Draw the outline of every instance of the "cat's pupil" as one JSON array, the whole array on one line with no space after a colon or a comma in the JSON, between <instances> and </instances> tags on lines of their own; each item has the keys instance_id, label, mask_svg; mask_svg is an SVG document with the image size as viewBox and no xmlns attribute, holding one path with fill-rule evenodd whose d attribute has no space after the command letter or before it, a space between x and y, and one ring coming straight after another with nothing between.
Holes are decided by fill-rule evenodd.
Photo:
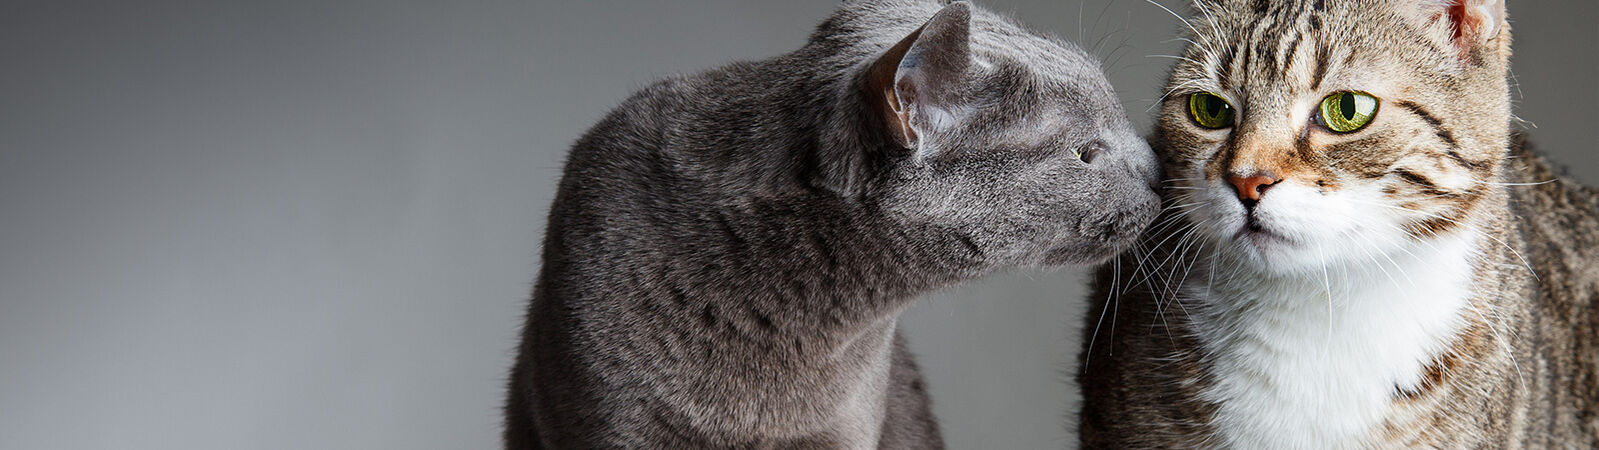
<instances>
[{"instance_id":1,"label":"cat's pupil","mask_svg":"<svg viewBox=\"0 0 1599 450\"><path fill-rule=\"evenodd\" d=\"M1354 95L1349 93L1340 94L1338 101L1340 109L1340 112L1345 120L1353 120L1356 115L1356 109Z\"/></svg>"},{"instance_id":2,"label":"cat's pupil","mask_svg":"<svg viewBox=\"0 0 1599 450\"><path fill-rule=\"evenodd\" d=\"M1224 106L1222 103L1217 101L1213 98L1205 98L1207 116L1215 117L1219 117Z\"/></svg>"}]
</instances>

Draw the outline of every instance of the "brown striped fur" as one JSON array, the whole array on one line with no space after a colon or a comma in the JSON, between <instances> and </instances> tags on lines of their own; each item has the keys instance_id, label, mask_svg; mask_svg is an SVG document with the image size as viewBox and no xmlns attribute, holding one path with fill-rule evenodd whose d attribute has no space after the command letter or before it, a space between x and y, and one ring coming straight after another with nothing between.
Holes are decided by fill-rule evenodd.
<instances>
[{"instance_id":1,"label":"brown striped fur","mask_svg":"<svg viewBox=\"0 0 1599 450\"><path fill-rule=\"evenodd\" d=\"M1513 130L1507 80L1510 35L1501 0L1198 0L1187 22L1191 45L1173 69L1152 143L1165 168L1167 213L1150 229L1143 250L1099 270L1087 322L1084 372L1078 377L1085 397L1079 427L1084 448L1228 448L1215 423L1221 405L1205 392L1217 384L1216 359L1202 342L1200 304L1182 294L1217 279L1200 256L1213 247L1196 228L1208 206L1195 206L1191 196L1241 167L1271 170L1283 179L1330 194L1368 187L1389 205L1418 213L1398 227L1420 244L1464 233L1477 233L1478 250L1470 260L1468 305L1451 340L1418 369L1416 384L1396 387L1377 424L1355 440L1315 443L1325 448L1599 448L1599 191L1567 179ZM1305 123L1303 98L1318 98L1335 86L1382 86L1381 107L1370 127L1341 136ZM1236 126L1226 131L1203 130L1188 116L1187 95L1209 91L1233 93L1229 101L1239 107Z\"/></svg>"}]
</instances>

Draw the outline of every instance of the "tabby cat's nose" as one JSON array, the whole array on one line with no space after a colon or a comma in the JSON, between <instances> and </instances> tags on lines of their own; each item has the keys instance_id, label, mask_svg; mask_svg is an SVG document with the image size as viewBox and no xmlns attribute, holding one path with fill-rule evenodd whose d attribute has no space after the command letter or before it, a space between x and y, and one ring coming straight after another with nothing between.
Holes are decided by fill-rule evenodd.
<instances>
[{"instance_id":1,"label":"tabby cat's nose","mask_svg":"<svg viewBox=\"0 0 1599 450\"><path fill-rule=\"evenodd\" d=\"M1251 207L1258 202L1268 188L1282 181L1269 171L1260 171L1248 176L1233 174L1228 176L1228 180L1233 186L1241 202L1247 207Z\"/></svg>"}]
</instances>

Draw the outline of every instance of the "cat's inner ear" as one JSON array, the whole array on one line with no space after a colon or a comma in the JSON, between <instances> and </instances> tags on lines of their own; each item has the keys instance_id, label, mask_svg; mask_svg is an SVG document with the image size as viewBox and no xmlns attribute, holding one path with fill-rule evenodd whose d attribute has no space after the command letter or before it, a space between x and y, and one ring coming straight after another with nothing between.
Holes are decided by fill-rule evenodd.
<instances>
[{"instance_id":1,"label":"cat's inner ear","mask_svg":"<svg viewBox=\"0 0 1599 450\"><path fill-rule=\"evenodd\" d=\"M964 2L956 2L942 9L921 27L911 33L877 59L868 71L867 98L874 103L884 129L898 145L908 149L921 149L926 136L954 126L958 121L960 91L964 85L971 60L969 39L970 9Z\"/></svg>"},{"instance_id":2,"label":"cat's inner ear","mask_svg":"<svg viewBox=\"0 0 1599 450\"><path fill-rule=\"evenodd\" d=\"M1496 38L1504 27L1505 15L1505 0L1422 0L1414 2L1421 19L1433 22L1443 22L1449 31L1451 41L1463 56L1470 54L1472 49Z\"/></svg>"}]
</instances>

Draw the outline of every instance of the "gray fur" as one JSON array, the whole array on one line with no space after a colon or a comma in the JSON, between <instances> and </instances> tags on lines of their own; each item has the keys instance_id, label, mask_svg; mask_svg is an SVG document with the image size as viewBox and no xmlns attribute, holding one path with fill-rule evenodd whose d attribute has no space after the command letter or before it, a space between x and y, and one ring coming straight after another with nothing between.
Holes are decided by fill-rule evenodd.
<instances>
[{"instance_id":1,"label":"gray fur","mask_svg":"<svg viewBox=\"0 0 1599 450\"><path fill-rule=\"evenodd\" d=\"M505 436L507 448L943 448L919 373L895 328L896 317L917 295L1012 266L1097 263L1124 249L1149 223L1158 200L1151 188L1157 169L1146 144L1136 137L1096 63L1073 45L1029 33L1005 18L965 4L924 1L878 1L846 4L815 31L808 44L793 53L657 82L624 102L574 144L550 215L543 261L509 388Z\"/></svg>"}]
</instances>

